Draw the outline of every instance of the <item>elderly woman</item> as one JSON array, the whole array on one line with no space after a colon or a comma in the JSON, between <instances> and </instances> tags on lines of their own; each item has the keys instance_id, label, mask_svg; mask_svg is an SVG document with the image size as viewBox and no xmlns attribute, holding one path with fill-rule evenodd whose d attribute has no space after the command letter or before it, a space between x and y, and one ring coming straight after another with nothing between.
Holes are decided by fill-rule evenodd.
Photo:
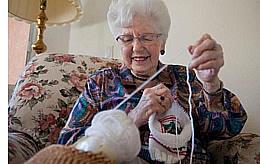
<instances>
[{"instance_id":1,"label":"elderly woman","mask_svg":"<svg viewBox=\"0 0 260 164\"><path fill-rule=\"evenodd\" d=\"M98 112L115 108L121 102L138 87L164 65L159 59L160 55L165 55L165 47L171 22L167 7L162 0L116 0L111 3L107 16L109 27L115 39L121 48L124 65L119 68L107 68L99 71L90 76L86 84L85 90L78 99L71 112L67 125L63 128L58 142L62 144L69 144L73 143L83 136L85 130L91 126L91 121L94 115ZM193 156L193 160L199 163L205 163L209 162L210 156L206 151L208 142L212 140L229 138L234 136L241 131L247 118L246 112L235 95L223 87L223 83L219 78L218 73L224 62L222 48L209 34L205 34L194 44L188 47L191 57L191 61L189 65L190 73L190 82L192 90L192 109L193 123L195 131L195 142ZM173 102L177 102L186 112L189 112L188 98L189 94L188 86L186 82L186 67L178 65L169 65L160 74L153 79L142 89L128 100L128 101L119 107L119 110L125 111L139 129L140 133L142 147L138 156L150 163L157 162L152 160L148 150L150 130L148 126L149 117L155 113L162 114L168 111L171 107ZM189 160L192 143L188 142L184 160ZM174 153L166 148L168 153Z\"/></svg>"}]
</instances>

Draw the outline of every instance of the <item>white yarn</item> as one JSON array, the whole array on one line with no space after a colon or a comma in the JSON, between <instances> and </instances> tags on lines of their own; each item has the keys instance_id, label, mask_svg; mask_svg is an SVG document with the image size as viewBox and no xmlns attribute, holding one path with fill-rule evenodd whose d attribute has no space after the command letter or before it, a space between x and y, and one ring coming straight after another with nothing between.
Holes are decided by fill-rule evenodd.
<instances>
[{"instance_id":1,"label":"white yarn","mask_svg":"<svg viewBox=\"0 0 260 164\"><path fill-rule=\"evenodd\" d=\"M194 149L194 127L193 123L192 110L192 105L191 101L192 95L192 91L191 86L189 81L190 77L189 74L189 70L188 66L190 62L189 62L187 66L186 65L187 80L186 80L189 90L189 97L188 101L189 105L189 113L191 125L192 135L192 144L190 156L190 164L192 164L193 153Z\"/></svg>"},{"instance_id":2,"label":"white yarn","mask_svg":"<svg viewBox=\"0 0 260 164\"><path fill-rule=\"evenodd\" d=\"M172 104L171 108L164 113L159 116L155 113L152 114L149 118L149 119L148 123L151 134L158 140L165 145L171 148L176 148L185 147L187 146L187 142L190 140L191 134L191 127L189 117L184 110L180 107L178 103L174 101ZM172 115L176 116L180 125L182 130L180 134L176 133L177 134L165 133L161 132L161 123L157 120L160 118L162 118L168 116L172 116ZM176 128L178 124L177 122L176 126Z\"/></svg>"},{"instance_id":3,"label":"white yarn","mask_svg":"<svg viewBox=\"0 0 260 164\"><path fill-rule=\"evenodd\" d=\"M177 156L180 164L181 164L180 155L179 149L177 146L176 150L177 148ZM178 129L176 125L175 127L175 132L177 140L176 142L178 142L178 138L179 140L178 135L178 130L177 132ZM178 121L177 122L178 118L176 115L176 120L175 124L177 125Z\"/></svg>"},{"instance_id":4,"label":"white yarn","mask_svg":"<svg viewBox=\"0 0 260 164\"><path fill-rule=\"evenodd\" d=\"M187 151L187 143L190 139L191 135L191 129L190 120L188 115L184 110L177 102L178 101L174 101L170 109L164 113L159 115L155 113L150 116L148 123L152 136L153 137L149 139L149 151L151 158L151 159L155 159L162 162L169 163L175 163L179 161L180 162L185 156L183 153ZM160 120L165 120L165 119L170 122L172 121L176 121L175 128L175 134L165 132L162 128L162 122L158 121ZM178 135L177 128L179 124L180 126L181 131ZM173 152L167 150L169 149L173 150L176 149L177 155ZM159 144L160 145L152 143L155 142L153 141L161 143ZM180 154L180 149L181 147L182 155L180 155Z\"/></svg>"},{"instance_id":5,"label":"white yarn","mask_svg":"<svg viewBox=\"0 0 260 164\"><path fill-rule=\"evenodd\" d=\"M96 114L93 119L90 127L86 129L84 138L83 137L75 143L75 147L80 150L87 151L98 152L102 152L107 155L110 159L114 160L118 163L122 163L129 162L135 159L140 151L141 147L140 135L138 129L131 119L127 116L125 112L118 110L109 110L107 111L103 111Z\"/></svg>"}]
</instances>

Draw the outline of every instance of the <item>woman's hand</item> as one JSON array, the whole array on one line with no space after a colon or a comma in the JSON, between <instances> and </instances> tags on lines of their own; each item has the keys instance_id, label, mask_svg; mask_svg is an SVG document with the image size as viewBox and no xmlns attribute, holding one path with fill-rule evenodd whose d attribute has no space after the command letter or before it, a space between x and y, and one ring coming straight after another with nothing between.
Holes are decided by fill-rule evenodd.
<instances>
[{"instance_id":1,"label":"woman's hand","mask_svg":"<svg viewBox=\"0 0 260 164\"><path fill-rule=\"evenodd\" d=\"M147 88L145 89L141 98L139 102L135 108L128 113L128 116L133 120L137 127L139 127L147 123L150 116L151 115L155 112L160 114L168 110L171 106L173 101L173 96L172 98L171 92L165 85L161 84L158 85L151 88Z\"/></svg>"},{"instance_id":2,"label":"woman's hand","mask_svg":"<svg viewBox=\"0 0 260 164\"><path fill-rule=\"evenodd\" d=\"M224 61L222 48L220 44L218 44L214 39L213 40L209 34L204 34L195 44L188 47L188 49L192 56L192 59L189 66L189 69L193 69L197 70L197 74L200 79L201 81L202 79L204 89L209 92L214 92L219 89L220 85L220 81L218 77L218 75L220 68L224 65Z\"/></svg>"}]
</instances>

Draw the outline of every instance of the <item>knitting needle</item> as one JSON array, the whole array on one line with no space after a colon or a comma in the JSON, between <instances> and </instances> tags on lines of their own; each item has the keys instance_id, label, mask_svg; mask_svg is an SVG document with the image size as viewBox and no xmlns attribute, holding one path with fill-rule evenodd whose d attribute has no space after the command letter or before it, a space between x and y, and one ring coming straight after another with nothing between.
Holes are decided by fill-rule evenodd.
<instances>
[{"instance_id":1,"label":"knitting needle","mask_svg":"<svg viewBox=\"0 0 260 164\"><path fill-rule=\"evenodd\" d=\"M134 95L143 88L144 88L145 84L146 85L155 78L158 74L162 72L162 70L164 70L168 65L166 64L163 66L156 72L143 83L135 90L125 99L114 108L115 109L119 109L119 107L125 103L127 101Z\"/></svg>"}]
</instances>

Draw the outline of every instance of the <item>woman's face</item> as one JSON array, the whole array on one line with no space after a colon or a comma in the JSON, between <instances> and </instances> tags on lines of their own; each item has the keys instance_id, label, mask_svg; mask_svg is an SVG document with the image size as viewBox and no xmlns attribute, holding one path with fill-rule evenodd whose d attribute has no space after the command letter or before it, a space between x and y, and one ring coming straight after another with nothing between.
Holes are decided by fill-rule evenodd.
<instances>
[{"instance_id":1,"label":"woman's face","mask_svg":"<svg viewBox=\"0 0 260 164\"><path fill-rule=\"evenodd\" d=\"M147 43L145 40L142 44L140 41L140 37L144 34L153 34L157 35L158 33L155 33L155 31L153 27L152 22L147 19L141 18L136 16L133 20L133 25L129 27L123 28L122 31L121 35L132 35L133 37L137 37L131 43L126 45L122 44L120 44L121 48L121 51L123 55L123 60L127 67L131 69L136 75L141 76L147 77L150 76L155 73L157 68L160 52L160 50L164 49L164 46L161 37L158 35L158 37L153 37L154 40Z\"/></svg>"}]
</instances>

